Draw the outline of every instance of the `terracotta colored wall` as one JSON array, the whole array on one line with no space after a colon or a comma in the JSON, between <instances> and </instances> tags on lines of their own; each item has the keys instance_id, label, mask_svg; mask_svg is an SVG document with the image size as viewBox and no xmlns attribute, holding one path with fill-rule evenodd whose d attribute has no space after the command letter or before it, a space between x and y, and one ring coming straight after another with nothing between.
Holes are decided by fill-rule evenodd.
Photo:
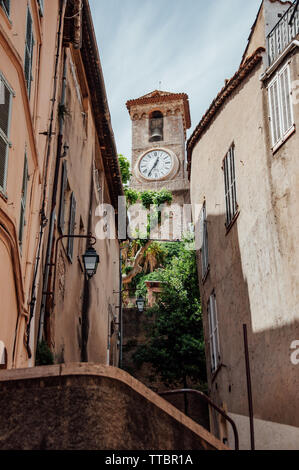
<instances>
[{"instance_id":1,"label":"terracotta colored wall","mask_svg":"<svg viewBox=\"0 0 299 470\"><path fill-rule=\"evenodd\" d=\"M97 274L89 283L89 294L86 302L86 285L82 268L82 256L86 248L86 240L74 240L74 251L72 263L67 257L65 250L68 244L64 241L59 248L55 305L51 305L51 297L43 298L43 292L52 289L53 274L47 287L43 286L43 275L45 270L47 245L49 235L58 140L58 105L61 98L64 49L57 50L60 0L44 0L44 17L39 16L37 0L12 0L9 20L0 6L0 70L15 93L12 108L10 140L13 144L9 151L7 186L6 194L0 194L0 221L7 232L0 230L1 255L0 278L0 299L7 297L0 305L0 339L8 347L8 367L22 367L34 365L40 314L43 301L47 302L46 317L47 339L58 362L80 360L82 356L82 345L85 340L85 359L106 363L110 324L113 319L117 324L119 280L118 270L119 256L118 241L98 241L96 245L101 261ZM65 115L63 130L63 143L70 147L67 156L69 189L74 192L77 204L75 227L75 234L94 233L98 218L94 212L100 202L110 203L110 189L103 171L101 150L96 137L94 116L80 50L65 48L67 59L67 83L66 104L70 113ZM29 307L40 227L40 214L45 187L44 214L46 223L43 229L39 268L37 273L35 314L31 322L30 335L30 346L33 356L29 361L24 336L29 313ZM31 96L29 101L23 72L25 44L27 4L29 4L33 20L33 30L35 42L33 59ZM26 211L26 222L21 251L18 240L21 195L25 148L28 156L29 176ZM58 238L61 234L58 227L62 160L61 158L58 179L58 191L56 199L54 237ZM53 111L53 124L51 140L44 133L49 131L53 100L56 53L59 52L56 79L56 94ZM100 193L96 189L94 170L100 170L102 187ZM113 341L114 355L109 360L116 364L118 354L116 332ZM66 229L64 233L68 233L69 206L66 206ZM13 344L16 358L13 362ZM88 3L84 6L88 11Z\"/></svg>"},{"instance_id":2,"label":"terracotta colored wall","mask_svg":"<svg viewBox=\"0 0 299 470\"><path fill-rule=\"evenodd\" d=\"M124 372L115 368L94 365L73 364L68 366L57 366L38 368L32 370L0 373L0 404L1 408L0 421L0 449L97 450L212 450L226 450L225 446L219 442L209 433L184 415L171 405Z\"/></svg>"},{"instance_id":3,"label":"terracotta colored wall","mask_svg":"<svg viewBox=\"0 0 299 470\"><path fill-rule=\"evenodd\" d=\"M40 136L39 132L47 130L50 105L50 95L53 84L52 78L55 55L56 32L59 1L53 0L49 9L49 2L45 1L45 16L40 19L36 0L10 1L11 9L9 20L1 7L0 12L0 69L15 95L12 100L10 139L12 146L9 150L6 192L0 195L0 222L9 234L9 256L0 266L2 281L0 285L0 321L5 327L0 328L0 339L6 344L8 351L8 367L18 367L27 365L28 357L24 342L25 328L28 316L28 309L39 227L39 216L41 193L41 179L44 163L46 138ZM29 5L33 20L33 30L35 42L32 67L32 83L30 101L28 97L23 70L24 64L27 4ZM27 154L29 176L25 217L26 221L23 237L22 250L19 249L18 234L19 230L23 173L25 150ZM15 356L13 360L13 345L15 340ZM43 62L43 73L39 72Z\"/></svg>"}]
</instances>

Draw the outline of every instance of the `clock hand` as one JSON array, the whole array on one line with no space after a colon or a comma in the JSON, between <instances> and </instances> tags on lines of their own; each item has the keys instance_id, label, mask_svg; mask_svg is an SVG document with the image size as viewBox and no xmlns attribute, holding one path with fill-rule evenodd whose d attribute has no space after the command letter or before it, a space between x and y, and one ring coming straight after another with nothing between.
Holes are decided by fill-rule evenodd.
<instances>
[{"instance_id":1,"label":"clock hand","mask_svg":"<svg viewBox=\"0 0 299 470\"><path fill-rule=\"evenodd\" d=\"M151 174L153 170L156 166L159 160L159 158L158 156L153 166L148 174L149 177L150 175Z\"/></svg>"}]
</instances>

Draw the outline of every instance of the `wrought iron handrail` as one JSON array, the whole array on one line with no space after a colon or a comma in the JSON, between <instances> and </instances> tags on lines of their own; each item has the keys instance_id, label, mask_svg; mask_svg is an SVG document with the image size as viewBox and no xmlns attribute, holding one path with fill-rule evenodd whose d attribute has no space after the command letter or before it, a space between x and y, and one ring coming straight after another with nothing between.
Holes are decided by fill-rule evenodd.
<instances>
[{"instance_id":1,"label":"wrought iron handrail","mask_svg":"<svg viewBox=\"0 0 299 470\"><path fill-rule=\"evenodd\" d=\"M297 35L299 32L299 13L298 2L294 3L296 4L291 5L271 31L268 35L267 40L268 44L268 48L269 66L273 64L273 63L286 48Z\"/></svg>"},{"instance_id":2,"label":"wrought iron handrail","mask_svg":"<svg viewBox=\"0 0 299 470\"><path fill-rule=\"evenodd\" d=\"M239 450L239 438L237 428L235 422L220 408L206 395L202 392L198 390L190 389L181 389L177 390L174 390L157 393L161 396L171 395L185 393L192 393L198 395L203 399L213 408L220 414L224 417L224 419L230 423L232 427L234 435L235 445L235 450Z\"/></svg>"}]
</instances>

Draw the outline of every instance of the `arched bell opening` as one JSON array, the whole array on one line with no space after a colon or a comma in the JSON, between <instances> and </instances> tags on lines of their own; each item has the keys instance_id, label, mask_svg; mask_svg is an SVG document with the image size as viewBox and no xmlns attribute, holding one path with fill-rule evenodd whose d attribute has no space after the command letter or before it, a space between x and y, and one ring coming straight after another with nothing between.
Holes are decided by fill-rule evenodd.
<instances>
[{"instance_id":1,"label":"arched bell opening","mask_svg":"<svg viewBox=\"0 0 299 470\"><path fill-rule=\"evenodd\" d=\"M151 113L149 121L149 142L155 142L162 141L163 139L163 129L164 125L163 118L163 114L159 111L155 111Z\"/></svg>"}]
</instances>

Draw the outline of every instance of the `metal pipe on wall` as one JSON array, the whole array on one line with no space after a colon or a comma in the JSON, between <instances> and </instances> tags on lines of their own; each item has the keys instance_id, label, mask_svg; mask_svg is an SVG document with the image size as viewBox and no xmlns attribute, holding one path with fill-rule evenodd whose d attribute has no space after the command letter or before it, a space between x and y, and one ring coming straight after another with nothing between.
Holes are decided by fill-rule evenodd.
<instances>
[{"instance_id":1,"label":"metal pipe on wall","mask_svg":"<svg viewBox=\"0 0 299 470\"><path fill-rule=\"evenodd\" d=\"M48 140L47 144L47 148L45 168L44 179L42 204L40 213L41 219L38 245L36 258L31 292L30 311L29 320L27 326L27 347L29 359L31 358L30 343L31 322L35 314L36 298L36 288L39 266L41 258L41 249L44 232L47 223L47 219L45 215L46 189L47 189L47 177L52 139L53 133L54 111L56 99L58 76L58 69L62 43L62 36L63 22L67 1L68 0L61 0L60 3L59 18L59 22L57 34L57 40L56 55L53 91L51 114L49 128L47 135Z\"/></svg>"},{"instance_id":2,"label":"metal pipe on wall","mask_svg":"<svg viewBox=\"0 0 299 470\"><path fill-rule=\"evenodd\" d=\"M251 377L250 366L249 353L248 344L247 325L243 324L244 349L245 355L245 362L246 372L247 384L248 402L249 410L250 432L251 450L255 450L254 424L253 406L252 393Z\"/></svg>"},{"instance_id":3,"label":"metal pipe on wall","mask_svg":"<svg viewBox=\"0 0 299 470\"><path fill-rule=\"evenodd\" d=\"M43 335L45 312L46 306L48 285L51 268L52 249L53 245L54 229L56 214L56 203L58 184L58 179L61 159L63 132L63 116L59 115L59 132L57 144L57 149L55 170L54 179L52 198L51 213L49 234L47 248L46 262L43 280L43 290L38 335L38 341L41 342ZM65 55L64 57L62 89L61 94L60 107L65 105L67 64L67 59Z\"/></svg>"}]
</instances>

